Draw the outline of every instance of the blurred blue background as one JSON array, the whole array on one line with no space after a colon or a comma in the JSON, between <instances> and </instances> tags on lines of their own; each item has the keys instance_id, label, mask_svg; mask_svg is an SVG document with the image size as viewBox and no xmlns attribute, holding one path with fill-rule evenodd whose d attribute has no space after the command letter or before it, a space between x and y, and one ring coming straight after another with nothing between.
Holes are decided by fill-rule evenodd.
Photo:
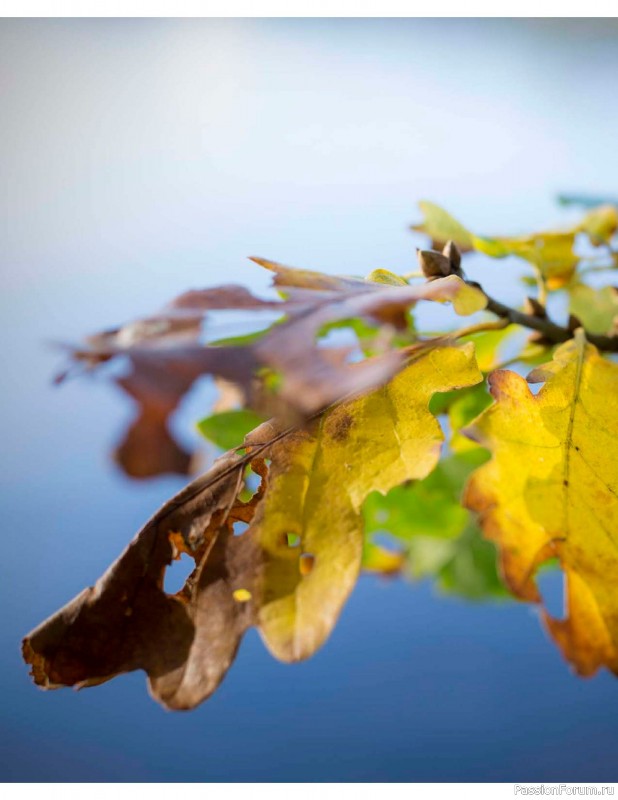
<instances>
[{"instance_id":1,"label":"blurred blue background","mask_svg":"<svg viewBox=\"0 0 618 800\"><path fill-rule=\"evenodd\" d=\"M155 508L183 484L180 478L130 484L107 458L129 415L128 403L107 382L81 380L53 390L49 379L61 360L50 344L153 311L183 289L235 281L261 289L267 281L245 257L254 254L324 271L363 274L378 266L403 272L414 269L414 245L423 241L406 230L422 197L441 203L480 233L515 233L565 220L553 201L558 190L617 194L618 27L615 21L557 20L5 20L0 24L1 164L2 457L0 504L3 534L1 598L0 779L15 781L403 780L618 781L618 683L606 673L586 682L573 677L542 631L534 610L522 604L476 605L436 597L430 586L362 578L330 641L310 662L291 667L274 662L251 631L220 691L196 712L172 715L161 710L146 694L143 674L124 676L94 690L44 693L34 688L19 657L19 640L28 630L100 575ZM478 267L492 291L516 302L522 293L508 261ZM212 395L204 384L188 398L176 423L187 441Z\"/></svg>"}]
</instances>

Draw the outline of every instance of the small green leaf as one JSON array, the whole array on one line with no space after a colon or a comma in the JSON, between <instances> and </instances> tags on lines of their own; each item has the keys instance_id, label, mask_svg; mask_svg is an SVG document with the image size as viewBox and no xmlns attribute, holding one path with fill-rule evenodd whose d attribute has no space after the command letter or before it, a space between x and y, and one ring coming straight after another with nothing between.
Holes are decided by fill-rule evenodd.
<instances>
[{"instance_id":1,"label":"small green leaf","mask_svg":"<svg viewBox=\"0 0 618 800\"><path fill-rule=\"evenodd\" d=\"M459 430L470 422L484 410L491 402L491 397L484 381L475 386L443 393L437 393L432 397L429 407L433 414L447 414L452 434L457 434Z\"/></svg>"},{"instance_id":2,"label":"small green leaf","mask_svg":"<svg viewBox=\"0 0 618 800\"><path fill-rule=\"evenodd\" d=\"M370 570L373 554L370 545L379 546L372 540L385 534L393 539L405 554L406 570L413 579L432 578L440 591L469 599L496 598L509 596L497 573L495 546L484 539L472 515L460 506L460 498L465 482L472 471L489 458L488 453L480 447L474 450L457 453L442 460L426 479L392 489L387 495L373 494L364 503L367 563Z\"/></svg>"},{"instance_id":3,"label":"small green leaf","mask_svg":"<svg viewBox=\"0 0 618 800\"><path fill-rule=\"evenodd\" d=\"M482 600L490 597L507 599L510 595L499 577L496 567L496 549L494 544L484 539L479 527L471 522L453 544L449 557L437 576L437 586L442 592L471 600Z\"/></svg>"},{"instance_id":4,"label":"small green leaf","mask_svg":"<svg viewBox=\"0 0 618 800\"><path fill-rule=\"evenodd\" d=\"M226 450L241 446L246 435L263 422L264 418L249 410L233 410L213 414L197 423L198 430L204 437L221 449Z\"/></svg>"},{"instance_id":5,"label":"small green leaf","mask_svg":"<svg viewBox=\"0 0 618 800\"><path fill-rule=\"evenodd\" d=\"M470 514L460 506L460 495L468 474L488 457L482 449L444 458L426 478L409 485L396 487L385 496L374 491L364 504L365 530L368 535L380 532L387 532L399 540L409 543L415 536L424 535L450 540L460 534L467 522Z\"/></svg>"}]
</instances>

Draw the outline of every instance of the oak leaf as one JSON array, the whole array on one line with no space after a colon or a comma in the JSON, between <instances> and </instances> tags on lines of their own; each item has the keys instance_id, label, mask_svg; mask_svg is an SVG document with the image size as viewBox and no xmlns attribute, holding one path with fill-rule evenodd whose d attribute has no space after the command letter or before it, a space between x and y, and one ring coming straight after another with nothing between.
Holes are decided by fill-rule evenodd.
<instances>
[{"instance_id":1,"label":"oak leaf","mask_svg":"<svg viewBox=\"0 0 618 800\"><path fill-rule=\"evenodd\" d=\"M355 581L360 567L363 545L361 506L371 491L383 493L408 480L426 477L438 462L443 436L440 426L427 407L432 393L477 382L482 378L474 361L472 345L461 348L438 348L423 356L383 388L351 403L340 405L322 417L314 434L299 434L294 448L281 442L273 452L271 474L277 478L256 514L255 533L268 556L263 591L263 605L258 614L259 628L270 651L284 662L307 657L326 639ZM310 576L303 580L298 572L296 552L281 552L281 533L290 532L300 537L301 552L307 552L316 559Z\"/></svg>"},{"instance_id":2,"label":"oak leaf","mask_svg":"<svg viewBox=\"0 0 618 800\"><path fill-rule=\"evenodd\" d=\"M566 578L566 618L557 620L544 611L545 623L566 657L581 675L593 674L601 665L618 672L618 605L615 598L618 579L618 419L618 365L600 356L596 349L586 342L581 329L574 339L557 348L552 362L532 371L527 381L545 383L535 397L524 379L512 371L498 370L490 376L491 392L496 402L479 416L467 433L493 453L493 458L473 475L463 500L469 508L478 512L485 535L499 546L504 576L511 590L523 600L542 602L533 576L542 563L557 556Z\"/></svg>"}]
</instances>

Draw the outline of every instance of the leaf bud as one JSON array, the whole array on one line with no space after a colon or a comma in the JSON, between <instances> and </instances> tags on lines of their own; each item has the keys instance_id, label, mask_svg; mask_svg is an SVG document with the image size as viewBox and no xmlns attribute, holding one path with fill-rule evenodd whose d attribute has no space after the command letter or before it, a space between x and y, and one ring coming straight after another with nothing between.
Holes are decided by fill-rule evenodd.
<instances>
[{"instance_id":1,"label":"leaf bud","mask_svg":"<svg viewBox=\"0 0 618 800\"><path fill-rule=\"evenodd\" d=\"M446 242L446 243L443 249L443 255L447 257L450 263L451 269L450 274L455 274L461 277L462 276L461 261L461 254L459 249L454 241L450 240Z\"/></svg>"},{"instance_id":2,"label":"leaf bud","mask_svg":"<svg viewBox=\"0 0 618 800\"><path fill-rule=\"evenodd\" d=\"M417 250L417 255L420 268L426 278L430 280L447 276L451 274L451 264L448 258L441 253L429 250Z\"/></svg>"}]
</instances>

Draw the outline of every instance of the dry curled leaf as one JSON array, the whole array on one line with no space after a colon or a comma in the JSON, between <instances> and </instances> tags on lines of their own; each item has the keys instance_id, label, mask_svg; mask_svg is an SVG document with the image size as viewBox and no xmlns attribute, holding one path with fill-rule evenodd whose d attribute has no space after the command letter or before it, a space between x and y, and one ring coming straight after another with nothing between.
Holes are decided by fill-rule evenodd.
<instances>
[{"instance_id":1,"label":"dry curled leaf","mask_svg":"<svg viewBox=\"0 0 618 800\"><path fill-rule=\"evenodd\" d=\"M402 354L393 349L356 364L349 363L350 350L321 347L315 340L325 324L359 317L390 329L405 329L407 322L406 312L418 301L452 302L457 313L469 314L485 307L484 295L454 276L419 285L391 285L294 269L261 259L253 260L274 273L274 285L285 297L279 300L262 300L241 287L231 286L185 292L155 317L139 320L123 327L87 338L85 345L73 351L73 359L92 369L119 357L129 360L129 371L116 382L136 403L138 411L115 455L119 463L132 477L147 477L164 472L188 473L192 456L178 444L168 429L169 418L198 377L211 374L237 386L247 405L266 416L276 413L298 421L347 396L353 395L388 381L404 363ZM202 345L199 338L203 321L208 312L223 309L264 310L282 315L284 320L250 341L236 345Z\"/></svg>"}]
</instances>

